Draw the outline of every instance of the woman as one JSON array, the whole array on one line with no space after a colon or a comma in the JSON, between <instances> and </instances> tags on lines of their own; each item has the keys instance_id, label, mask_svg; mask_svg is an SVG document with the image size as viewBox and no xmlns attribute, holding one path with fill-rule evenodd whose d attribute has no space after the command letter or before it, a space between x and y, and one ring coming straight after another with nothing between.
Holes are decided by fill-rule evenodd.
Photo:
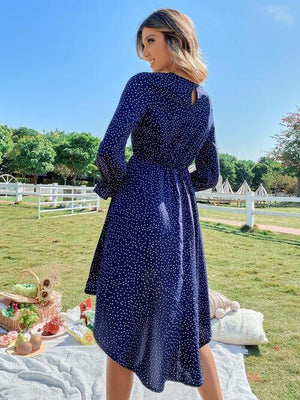
<instances>
[{"instance_id":1,"label":"woman","mask_svg":"<svg viewBox=\"0 0 300 400\"><path fill-rule=\"evenodd\" d=\"M221 400L222 396L216 368L209 345L211 333L207 276L195 192L216 186L219 175L219 163L216 145L212 109L208 95L201 86L206 77L206 68L201 59L194 27L190 18L174 9L158 9L147 18L138 29L136 45L138 56L150 63L153 72L142 72L131 77L126 85L117 108L99 148L96 162L102 176L94 190L103 199L112 198L95 253L84 293L96 295L94 334L97 343L107 354L107 381L106 388L108 400L125 400L130 398L134 371L146 388L156 392L162 392L167 380L180 382L197 388L203 400ZM129 161L125 163L125 146L130 133L132 138L133 154ZM195 158L196 170L191 172L187 169Z\"/></svg>"}]
</instances>

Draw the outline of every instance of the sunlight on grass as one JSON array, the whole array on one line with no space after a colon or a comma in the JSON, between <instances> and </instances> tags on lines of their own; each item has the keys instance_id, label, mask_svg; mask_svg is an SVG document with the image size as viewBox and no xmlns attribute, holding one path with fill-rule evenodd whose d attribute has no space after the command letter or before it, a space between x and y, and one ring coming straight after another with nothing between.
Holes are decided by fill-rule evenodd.
<instances>
[{"instance_id":1,"label":"sunlight on grass","mask_svg":"<svg viewBox=\"0 0 300 400\"><path fill-rule=\"evenodd\" d=\"M300 356L300 335L297 320L299 316L300 274L300 243L299 236L273 233L254 229L244 233L237 227L202 221L200 216L204 249L207 265L209 287L222 293L232 300L238 301L242 308L247 308L262 312L264 316L264 327L269 343L261 346L248 346L249 354L245 359L247 376L253 391L260 400L296 400L295 393L300 393L299 376ZM0 244L1 260L1 290L9 291L23 269L31 269L41 277L51 269L59 269L61 275L62 283L59 289L63 294L63 311L72 308L88 297L84 292L84 288L92 259L106 215L109 201L101 200L99 213L79 215L61 218L49 218L45 215L40 219L36 219L37 213L36 206L28 204L0 204L1 240ZM230 216L238 217L240 215L227 213L226 220ZM208 210L201 210L200 215L208 214ZM91 296L93 306L95 306L95 296ZM221 214L214 212L213 217Z\"/></svg>"}]
</instances>

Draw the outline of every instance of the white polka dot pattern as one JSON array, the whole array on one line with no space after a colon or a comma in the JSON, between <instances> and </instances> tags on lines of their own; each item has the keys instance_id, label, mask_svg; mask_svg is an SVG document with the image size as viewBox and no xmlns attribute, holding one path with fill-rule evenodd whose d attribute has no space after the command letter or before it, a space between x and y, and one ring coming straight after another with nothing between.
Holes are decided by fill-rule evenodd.
<instances>
[{"instance_id":1,"label":"white polka dot pattern","mask_svg":"<svg viewBox=\"0 0 300 400\"><path fill-rule=\"evenodd\" d=\"M134 371L144 385L153 392L162 392L166 381L176 381L194 387L204 384L199 349L211 340L211 332L206 264L195 195L195 191L212 187L218 183L219 165L212 110L209 97L203 87L173 73L158 73L142 72L131 77L126 85L117 108L98 150L96 163L102 175L94 190L103 199L112 198L95 252L84 293L96 295L94 334L97 343L109 356L123 366ZM128 163L125 162L125 146L130 133L132 138L133 154ZM197 89L198 98L195 104L190 103L193 88ZM188 167L195 158L196 170L189 172Z\"/></svg>"}]
</instances>

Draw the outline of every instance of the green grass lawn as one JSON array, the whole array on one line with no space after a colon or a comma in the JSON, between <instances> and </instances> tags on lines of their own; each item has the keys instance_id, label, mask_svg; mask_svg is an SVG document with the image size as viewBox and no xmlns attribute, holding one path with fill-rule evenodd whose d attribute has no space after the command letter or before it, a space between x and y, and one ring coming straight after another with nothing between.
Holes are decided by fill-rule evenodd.
<instances>
[{"instance_id":1,"label":"green grass lawn","mask_svg":"<svg viewBox=\"0 0 300 400\"><path fill-rule=\"evenodd\" d=\"M255 215L255 224L274 225L300 229L300 218L293 218L274 216ZM222 211L218 211L205 209L201 209L200 214L201 216L206 217L224 219L238 221L245 224L246 218L245 213L237 213ZM299 202L297 208L294 203L290 204L286 203L281 204L277 202L277 205L272 204L269 208L268 204L264 207L255 206L257 210L268 211L274 211L290 213L300 213L300 204ZM245 210L245 203L238 204L236 201L231 201L231 205L223 204L220 206L224 207L241 209ZM23 203L37 203L37 197L31 196L23 196ZM14 201L16 197L8 196L0 196L0 201ZM101 199L101 206L106 207L109 202ZM51 212L51 216L58 215L62 213L61 211L54 213ZM46 201L48 197L43 197L40 201ZM51 208L48 205L40 207L42 208ZM58 200L62 200L62 197L58 197ZM204 202L198 204L209 204ZM45 212L42 217L46 216Z\"/></svg>"},{"instance_id":2,"label":"green grass lawn","mask_svg":"<svg viewBox=\"0 0 300 400\"><path fill-rule=\"evenodd\" d=\"M254 220L254 224L259 224L281 226L291 228L295 228L300 229L300 218L292 217L287 217L264 215L255 215ZM200 214L204 217L224 219L238 221L242 223L246 223L246 218L245 213L239 213L224 211L218 211L200 208ZM300 202L298 207L273 207L257 208L257 210L264 211L280 212L291 213L300 213ZM241 209L241 207L236 207L233 201L229 208L234 208Z\"/></svg>"},{"instance_id":3,"label":"green grass lawn","mask_svg":"<svg viewBox=\"0 0 300 400\"><path fill-rule=\"evenodd\" d=\"M232 300L238 301L242 308L247 308L262 312L264 316L264 328L270 343L258 346L247 346L249 353L245 358L246 372L253 391L260 400L299 400L300 386L300 338L299 327L300 237L293 235L273 233L255 230L244 233L236 227L202 221L201 226L208 271L209 287L222 293ZM109 201L101 200L101 210L97 213L57 218L51 218L47 216L37 219L36 205L18 204L0 204L0 216L1 236L0 247L1 273L0 290L9 292L21 272L25 269L31 269L42 278L50 269L59 269L62 283L59 289L63 294L63 312L89 297L83 292L95 248L104 222ZM210 216L222 218L218 212L209 211ZM224 213L227 220L230 216L239 217L239 214ZM200 210L200 217L207 214L208 210ZM93 305L95 305L95 296L91 296ZM274 224L269 217L268 224Z\"/></svg>"}]
</instances>

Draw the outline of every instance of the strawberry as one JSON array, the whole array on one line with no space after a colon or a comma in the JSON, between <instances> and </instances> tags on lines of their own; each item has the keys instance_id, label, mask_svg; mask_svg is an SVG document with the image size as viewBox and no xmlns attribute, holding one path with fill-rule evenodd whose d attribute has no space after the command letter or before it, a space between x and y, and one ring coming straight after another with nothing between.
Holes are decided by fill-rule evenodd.
<instances>
[{"instance_id":1,"label":"strawberry","mask_svg":"<svg viewBox=\"0 0 300 400\"><path fill-rule=\"evenodd\" d=\"M49 323L48 332L53 335L55 335L59 330L59 326L60 328L59 322L57 320L53 320L53 318Z\"/></svg>"},{"instance_id":2,"label":"strawberry","mask_svg":"<svg viewBox=\"0 0 300 400\"><path fill-rule=\"evenodd\" d=\"M45 323L43 327L43 331L42 335L47 336L49 335L49 322Z\"/></svg>"}]
</instances>

